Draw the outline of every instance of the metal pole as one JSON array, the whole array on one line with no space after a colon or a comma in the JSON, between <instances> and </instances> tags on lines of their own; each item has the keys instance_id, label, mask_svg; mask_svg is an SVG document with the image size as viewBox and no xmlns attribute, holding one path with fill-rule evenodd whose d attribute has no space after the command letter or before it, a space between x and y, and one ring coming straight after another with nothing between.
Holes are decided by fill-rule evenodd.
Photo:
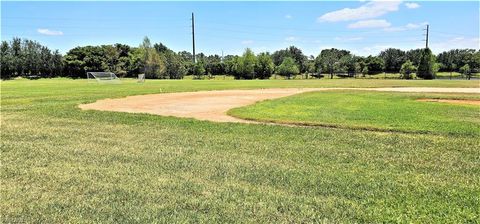
<instances>
[{"instance_id":1,"label":"metal pole","mask_svg":"<svg viewBox=\"0 0 480 224\"><path fill-rule=\"evenodd\" d=\"M192 43L193 51L193 55L192 59L194 64L196 63L196 59L195 46L195 35L194 20L194 15L193 11L191 16L192 24Z\"/></svg>"},{"instance_id":2,"label":"metal pole","mask_svg":"<svg viewBox=\"0 0 480 224\"><path fill-rule=\"evenodd\" d=\"M429 34L429 25L427 25L426 28L426 48L428 48Z\"/></svg>"}]
</instances>

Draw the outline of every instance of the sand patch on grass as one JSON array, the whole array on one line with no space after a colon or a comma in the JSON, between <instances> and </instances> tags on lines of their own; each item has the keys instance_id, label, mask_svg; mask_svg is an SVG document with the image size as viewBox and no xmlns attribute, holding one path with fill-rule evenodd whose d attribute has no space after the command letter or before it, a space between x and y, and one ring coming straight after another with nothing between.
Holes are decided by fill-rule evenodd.
<instances>
[{"instance_id":1,"label":"sand patch on grass","mask_svg":"<svg viewBox=\"0 0 480 224\"><path fill-rule=\"evenodd\" d=\"M453 104L470 105L480 105L480 100L466 100L448 99L417 99L417 101L422 102L433 102L448 103Z\"/></svg>"},{"instance_id":2,"label":"sand patch on grass","mask_svg":"<svg viewBox=\"0 0 480 224\"><path fill-rule=\"evenodd\" d=\"M263 89L241 90L230 90L208 91L168 93L141 95L115 99L105 99L99 100L93 103L78 105L82 110L94 110L124 112L135 113L145 113L166 116L171 116L219 122L259 123L237 118L227 115L227 111L233 108L246 106L260 101L279 98L301 93L315 91L338 90L360 90L377 91L400 92L434 92L457 93L480 93L480 88L439 88L417 87L399 87L395 88L275 88ZM474 103L470 99L469 103Z\"/></svg>"}]
</instances>

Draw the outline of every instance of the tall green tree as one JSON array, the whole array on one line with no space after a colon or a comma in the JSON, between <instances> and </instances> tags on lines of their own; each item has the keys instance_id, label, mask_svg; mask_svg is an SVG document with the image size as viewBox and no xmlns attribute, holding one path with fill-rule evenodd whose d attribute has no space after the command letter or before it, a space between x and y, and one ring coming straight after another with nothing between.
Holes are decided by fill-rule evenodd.
<instances>
[{"instance_id":1,"label":"tall green tree","mask_svg":"<svg viewBox=\"0 0 480 224\"><path fill-rule=\"evenodd\" d=\"M342 72L347 73L348 76L353 77L360 69L357 67L359 66L357 62L358 59L359 58L353 55L349 54L348 55L344 55L344 56L340 58L338 62L336 62L337 69L335 69L337 73L338 72Z\"/></svg>"},{"instance_id":2,"label":"tall green tree","mask_svg":"<svg viewBox=\"0 0 480 224\"><path fill-rule=\"evenodd\" d=\"M23 44L24 62L23 60L24 67L23 72L27 75L39 75L40 71L40 67L41 61L40 51L41 45L34 41L29 40L25 40Z\"/></svg>"},{"instance_id":3,"label":"tall green tree","mask_svg":"<svg viewBox=\"0 0 480 224\"><path fill-rule=\"evenodd\" d=\"M2 41L1 50L1 65L2 79L7 79L18 76L34 76L47 78L61 75L61 73L56 71L63 69L61 57L57 50L56 55L47 47L35 41L26 39L23 40L19 38L13 38L11 42ZM59 56L61 60L57 60ZM54 59L57 59L55 64Z\"/></svg>"},{"instance_id":4,"label":"tall green tree","mask_svg":"<svg viewBox=\"0 0 480 224\"><path fill-rule=\"evenodd\" d=\"M157 52L157 53L162 54L160 53L171 52L173 51L171 50L165 45L161 43L155 43L153 46Z\"/></svg>"},{"instance_id":5,"label":"tall green tree","mask_svg":"<svg viewBox=\"0 0 480 224\"><path fill-rule=\"evenodd\" d=\"M148 37L145 37L141 46L144 55L143 56L144 64L145 68L144 69L145 77L150 78L165 78L164 73L163 74L165 67L164 61L157 51L153 48L150 41Z\"/></svg>"},{"instance_id":6,"label":"tall green tree","mask_svg":"<svg viewBox=\"0 0 480 224\"><path fill-rule=\"evenodd\" d=\"M117 70L117 65L119 57L119 53L115 47L111 45L102 45L103 51L104 51L105 61L107 65L108 71L112 72L116 72Z\"/></svg>"},{"instance_id":7,"label":"tall green tree","mask_svg":"<svg viewBox=\"0 0 480 224\"><path fill-rule=\"evenodd\" d=\"M334 49L336 48L333 48L329 49L323 49L316 59L315 58L316 67L320 68L321 72L326 72L330 74L330 78L333 79L333 76L335 72L335 68L339 66L337 62L344 56L348 55L351 53L349 51ZM336 67L335 63L337 63Z\"/></svg>"},{"instance_id":8,"label":"tall green tree","mask_svg":"<svg viewBox=\"0 0 480 224\"><path fill-rule=\"evenodd\" d=\"M239 79L241 75L241 70L240 65L241 61L241 57L240 57L236 55L227 55L224 60L226 73L227 73L234 76L236 78L234 79Z\"/></svg>"},{"instance_id":9,"label":"tall green tree","mask_svg":"<svg viewBox=\"0 0 480 224\"><path fill-rule=\"evenodd\" d=\"M260 53L257 57L257 66L255 67L255 71L257 78L262 79L268 79L273 74L274 70L274 65L273 61L268 52L266 53Z\"/></svg>"},{"instance_id":10,"label":"tall green tree","mask_svg":"<svg viewBox=\"0 0 480 224\"><path fill-rule=\"evenodd\" d=\"M318 77L317 71L315 65L314 57L312 55L312 59L310 59L306 62L307 70L305 74L305 78L308 79L309 79L309 75L313 77Z\"/></svg>"},{"instance_id":11,"label":"tall green tree","mask_svg":"<svg viewBox=\"0 0 480 224\"><path fill-rule=\"evenodd\" d=\"M243 54L242 57L243 58L241 66L242 66L243 78L248 79L254 79L255 77L255 69L257 61L256 57L254 53L251 49L247 48Z\"/></svg>"},{"instance_id":12,"label":"tall green tree","mask_svg":"<svg viewBox=\"0 0 480 224\"><path fill-rule=\"evenodd\" d=\"M12 67L13 66L15 71L16 72L14 72L16 76L20 76L24 74L24 63L25 57L24 59L25 54L22 50L22 42L20 38L14 37L11 43Z\"/></svg>"},{"instance_id":13,"label":"tall green tree","mask_svg":"<svg viewBox=\"0 0 480 224\"><path fill-rule=\"evenodd\" d=\"M414 64L412 65L418 66L420 61L421 55L422 55L423 49L414 49L407 51L405 55L407 60L409 60Z\"/></svg>"},{"instance_id":14,"label":"tall green tree","mask_svg":"<svg viewBox=\"0 0 480 224\"><path fill-rule=\"evenodd\" d=\"M63 57L58 50L55 50L52 55L51 65L52 67L52 73L53 77L57 77L64 76L63 71L64 68Z\"/></svg>"},{"instance_id":15,"label":"tall green tree","mask_svg":"<svg viewBox=\"0 0 480 224\"><path fill-rule=\"evenodd\" d=\"M300 49L294 46L293 46L288 47L288 48L276 51L271 55L273 62L275 66L278 66L283 62L284 58L288 57L293 58L296 64L300 71L301 72L305 72L307 68L306 61L307 63L307 58Z\"/></svg>"},{"instance_id":16,"label":"tall green tree","mask_svg":"<svg viewBox=\"0 0 480 224\"><path fill-rule=\"evenodd\" d=\"M418 67L417 76L417 77L425 79L434 79L436 71L435 70L435 56L434 56L429 48L425 48L422 53Z\"/></svg>"},{"instance_id":17,"label":"tall green tree","mask_svg":"<svg viewBox=\"0 0 480 224\"><path fill-rule=\"evenodd\" d=\"M206 72L207 74L215 76L216 75L221 75L225 74L225 66L223 62L222 63L222 58L218 55L212 55L205 57L205 66Z\"/></svg>"},{"instance_id":18,"label":"tall green tree","mask_svg":"<svg viewBox=\"0 0 480 224\"><path fill-rule=\"evenodd\" d=\"M445 66L439 71L448 71L450 72L455 71L459 71L459 68L463 67L466 63L472 68L480 68L480 59L476 59L480 53L480 50L468 49L453 49L451 50L442 52L436 57L436 61L443 64Z\"/></svg>"},{"instance_id":19,"label":"tall green tree","mask_svg":"<svg viewBox=\"0 0 480 224\"><path fill-rule=\"evenodd\" d=\"M53 61L53 56L51 52L47 47L43 46L40 49L40 64L39 73L44 77L51 77L54 75L53 72L54 68Z\"/></svg>"},{"instance_id":20,"label":"tall green tree","mask_svg":"<svg viewBox=\"0 0 480 224\"><path fill-rule=\"evenodd\" d=\"M393 48L389 48L385 50L381 52L380 51L379 57L383 59L384 63L385 72L397 73L399 72L402 65L407 59L406 58L406 54L403 50Z\"/></svg>"},{"instance_id":21,"label":"tall green tree","mask_svg":"<svg viewBox=\"0 0 480 224\"><path fill-rule=\"evenodd\" d=\"M0 58L1 78L4 79L8 79L14 76L15 71L14 60L13 56L11 54L11 49L7 41L2 41L0 48Z\"/></svg>"},{"instance_id":22,"label":"tall green tree","mask_svg":"<svg viewBox=\"0 0 480 224\"><path fill-rule=\"evenodd\" d=\"M167 51L163 53L165 57L165 70L166 76L170 79L182 79L186 73L186 69L183 62L182 58L172 51Z\"/></svg>"},{"instance_id":23,"label":"tall green tree","mask_svg":"<svg viewBox=\"0 0 480 224\"><path fill-rule=\"evenodd\" d=\"M192 53L185 51L180 51L182 52L178 52L178 54L182 59L182 61L187 62L192 62L192 57L193 59Z\"/></svg>"},{"instance_id":24,"label":"tall green tree","mask_svg":"<svg viewBox=\"0 0 480 224\"><path fill-rule=\"evenodd\" d=\"M104 54L103 48L99 46L85 46L83 47L78 47L74 48L67 52L64 59L65 65L65 70L68 76L76 78L81 77L85 77L86 72L95 71L106 71L108 68L108 63Z\"/></svg>"},{"instance_id":25,"label":"tall green tree","mask_svg":"<svg viewBox=\"0 0 480 224\"><path fill-rule=\"evenodd\" d=\"M370 74L378 74L383 72L384 70L384 62L382 58L375 56L368 56L365 60L366 65L368 68L369 75Z\"/></svg>"}]
</instances>

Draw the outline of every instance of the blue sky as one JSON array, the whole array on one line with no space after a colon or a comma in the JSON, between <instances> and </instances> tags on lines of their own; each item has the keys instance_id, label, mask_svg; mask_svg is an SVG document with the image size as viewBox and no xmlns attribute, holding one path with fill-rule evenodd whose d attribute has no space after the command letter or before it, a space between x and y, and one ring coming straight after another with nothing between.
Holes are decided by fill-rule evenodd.
<instances>
[{"instance_id":1,"label":"blue sky","mask_svg":"<svg viewBox=\"0 0 480 224\"><path fill-rule=\"evenodd\" d=\"M436 53L453 48L479 48L479 16L480 6L478 1L460 2L448 2L430 1L426 2L404 1L394 1L382 2L376 1L304 2L70 2L8 2L1 1L1 40L10 40L14 36L36 40L53 49L58 49L63 53L76 46L122 43L138 47L144 36L148 36L152 42L161 42L176 51L186 50L191 52L191 12L195 12L196 40L197 52L203 52L207 54L240 54L247 46L257 53L265 51L273 51L293 45L299 47L308 55L318 55L321 49L335 47L349 50L358 55L377 54L380 50L390 47L409 49L423 47L423 29L426 24L430 24L430 48Z\"/></svg>"}]
</instances>

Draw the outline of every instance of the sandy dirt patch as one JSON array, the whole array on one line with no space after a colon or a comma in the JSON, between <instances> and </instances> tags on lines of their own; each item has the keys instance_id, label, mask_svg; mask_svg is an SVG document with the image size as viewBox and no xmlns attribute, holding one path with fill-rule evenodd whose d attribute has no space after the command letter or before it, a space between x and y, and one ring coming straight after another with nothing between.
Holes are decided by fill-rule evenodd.
<instances>
[{"instance_id":1,"label":"sandy dirt patch","mask_svg":"<svg viewBox=\"0 0 480 224\"><path fill-rule=\"evenodd\" d=\"M243 90L232 90L210 91L187 92L156 94L129 96L124 98L99 100L93 103L79 105L80 109L87 110L91 109L95 110L138 113L142 113L189 118L219 122L231 122L256 123L256 122L244 120L227 115L227 111L233 108L249 105L259 101L278 98L311 91L338 90L349 90L353 89L362 90L385 91L408 92L438 92L461 93L480 93L480 88L434 88L414 87L402 88L397 88L285 88L265 89Z\"/></svg>"},{"instance_id":2,"label":"sandy dirt patch","mask_svg":"<svg viewBox=\"0 0 480 224\"><path fill-rule=\"evenodd\" d=\"M442 99L419 99L416 101L425 102L432 102L449 103L453 104L470 105L480 105L480 100L460 100Z\"/></svg>"},{"instance_id":3,"label":"sandy dirt patch","mask_svg":"<svg viewBox=\"0 0 480 224\"><path fill-rule=\"evenodd\" d=\"M226 114L228 110L234 108L252 104L258 101L283 97L305 92L318 90L314 89L281 88L283 89L267 89L245 90L200 91L196 92L186 92L130 96L125 98L100 100L94 103L80 105L80 109L92 109L96 110L154 114L166 116L173 116L221 122L234 122L255 123L232 117Z\"/></svg>"}]
</instances>

